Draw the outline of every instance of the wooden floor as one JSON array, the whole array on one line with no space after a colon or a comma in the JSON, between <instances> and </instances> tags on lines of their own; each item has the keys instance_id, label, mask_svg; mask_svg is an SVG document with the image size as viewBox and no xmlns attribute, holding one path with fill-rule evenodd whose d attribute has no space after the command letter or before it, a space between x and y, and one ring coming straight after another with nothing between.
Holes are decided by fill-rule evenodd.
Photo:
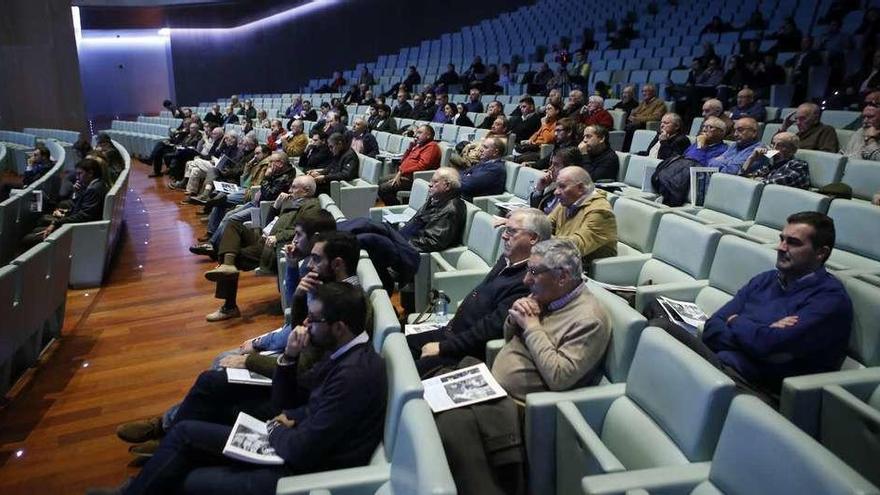
<instances>
[{"instance_id":1,"label":"wooden floor","mask_svg":"<svg viewBox=\"0 0 880 495\"><path fill-rule=\"evenodd\" d=\"M220 323L206 323L204 316L221 305L213 296L214 285L204 279L203 272L215 266L207 258L194 256L187 249L205 229L198 216L200 207L177 205L183 194L169 190L162 179L148 179L148 166L134 161L126 207L126 229L109 277L101 289L69 290L63 334L13 392L12 399L0 412L0 494L80 494L89 486L116 485L137 471L130 464L129 446L115 437L115 428L119 423L160 414L170 405L180 400L199 372L207 367L218 352L237 347L242 340L279 326L282 322L275 279L242 274L238 299L244 317Z\"/></svg>"}]
</instances>

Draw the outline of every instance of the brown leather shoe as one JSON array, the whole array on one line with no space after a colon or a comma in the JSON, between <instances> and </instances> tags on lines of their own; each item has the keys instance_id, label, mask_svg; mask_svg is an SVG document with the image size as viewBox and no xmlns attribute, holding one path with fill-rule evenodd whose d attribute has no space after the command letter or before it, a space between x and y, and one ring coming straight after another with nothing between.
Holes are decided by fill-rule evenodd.
<instances>
[{"instance_id":1,"label":"brown leather shoe","mask_svg":"<svg viewBox=\"0 0 880 495\"><path fill-rule=\"evenodd\" d=\"M159 440L151 440L146 442L135 445L129 447L129 452L133 455L137 457L143 457L147 458L152 457L155 453L159 446L160 442Z\"/></svg>"},{"instance_id":2,"label":"brown leather shoe","mask_svg":"<svg viewBox=\"0 0 880 495\"><path fill-rule=\"evenodd\" d=\"M239 276L239 270L233 265L225 264L221 264L213 269L208 271L204 274L205 278L210 281L215 282L222 280L231 279Z\"/></svg>"},{"instance_id":3,"label":"brown leather shoe","mask_svg":"<svg viewBox=\"0 0 880 495\"><path fill-rule=\"evenodd\" d=\"M162 427L162 419L160 415L146 420L135 421L123 424L118 427L116 433L118 437L124 441L131 443L141 443L158 439L164 436L164 431Z\"/></svg>"},{"instance_id":4,"label":"brown leather shoe","mask_svg":"<svg viewBox=\"0 0 880 495\"><path fill-rule=\"evenodd\" d=\"M234 318L240 317L241 315L238 306L231 309L225 309L221 307L221 308L205 317L208 322L213 322L222 321Z\"/></svg>"}]
</instances>

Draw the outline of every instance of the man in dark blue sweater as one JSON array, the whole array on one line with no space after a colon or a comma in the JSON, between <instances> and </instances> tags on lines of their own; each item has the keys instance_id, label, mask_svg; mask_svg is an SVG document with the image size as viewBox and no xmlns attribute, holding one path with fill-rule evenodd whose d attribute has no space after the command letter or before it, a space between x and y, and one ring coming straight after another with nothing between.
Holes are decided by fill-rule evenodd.
<instances>
[{"instance_id":1,"label":"man in dark blue sweater","mask_svg":"<svg viewBox=\"0 0 880 495\"><path fill-rule=\"evenodd\" d=\"M415 359L420 374L424 375L439 367L455 365L467 355L483 360L485 356L485 345L489 340L501 338L503 334L503 324L514 301L529 294L529 290L523 281L531 248L537 243L550 238L552 232L549 220L540 210L531 208L515 210L511 213L502 234L503 254L484 279L461 303L453 319L442 329L408 336L408 343Z\"/></svg>"},{"instance_id":2,"label":"man in dark blue sweater","mask_svg":"<svg viewBox=\"0 0 880 495\"><path fill-rule=\"evenodd\" d=\"M464 200L471 201L474 197L501 194L505 191L506 171L505 165L502 159L507 149L505 142L498 138L486 138L481 146L480 162L462 172L461 177L461 195Z\"/></svg>"},{"instance_id":3,"label":"man in dark blue sweater","mask_svg":"<svg viewBox=\"0 0 880 495\"><path fill-rule=\"evenodd\" d=\"M777 247L777 270L758 274L738 291L734 298L712 315L705 325L701 342L697 341L692 348L734 378L742 387L773 399L778 393L785 377L839 370L844 359L853 318L852 304L841 282L825 270L824 265L834 247L835 233L833 220L819 212L801 212L789 216Z\"/></svg>"},{"instance_id":4,"label":"man in dark blue sweater","mask_svg":"<svg viewBox=\"0 0 880 495\"><path fill-rule=\"evenodd\" d=\"M120 488L111 490L90 490L91 494L123 494L208 493L238 495L274 494L278 478L291 475L366 465L382 438L387 386L384 363L373 349L365 330L366 301L361 289L345 283L328 282L318 286L310 303L305 325L292 332L283 355L279 357L272 385L272 402L279 414L267 423L269 444L285 463L277 466L251 464L224 457L221 452L232 429L229 425L197 420L186 420L178 422L163 440L155 454L135 479ZM299 370L298 363L301 352L309 345L328 351L323 358L307 371Z\"/></svg>"}]
</instances>

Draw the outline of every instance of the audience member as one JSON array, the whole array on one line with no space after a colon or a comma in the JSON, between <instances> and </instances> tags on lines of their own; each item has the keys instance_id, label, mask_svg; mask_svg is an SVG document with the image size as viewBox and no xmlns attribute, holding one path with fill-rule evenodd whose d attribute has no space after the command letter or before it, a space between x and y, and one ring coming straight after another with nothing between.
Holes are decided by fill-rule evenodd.
<instances>
[{"instance_id":1,"label":"audience member","mask_svg":"<svg viewBox=\"0 0 880 495\"><path fill-rule=\"evenodd\" d=\"M867 160L880 161L880 122L880 108L873 105L866 105L862 111L862 127L853 134L846 146L840 153L852 159L863 159Z\"/></svg>"},{"instance_id":2,"label":"audience member","mask_svg":"<svg viewBox=\"0 0 880 495\"><path fill-rule=\"evenodd\" d=\"M459 103L455 105L456 111L456 115L453 117L452 124L463 127L474 127L474 123L468 116L468 110L464 103Z\"/></svg>"},{"instance_id":3,"label":"audience member","mask_svg":"<svg viewBox=\"0 0 880 495\"><path fill-rule=\"evenodd\" d=\"M187 489L207 492L232 491L258 493L267 493L274 490L279 478L290 475L366 465L381 440L387 395L386 375L381 357L375 353L365 330L366 301L361 289L344 283L328 282L318 287L308 307L308 324L292 332L286 349L279 358L273 381L271 402L261 401L256 410L247 410L262 420L269 420L269 444L284 461L282 466L255 465L232 460L222 455L222 450L240 408L235 400L229 400L223 409L206 403L195 393L199 387L199 380L181 405L176 423L136 478L115 493L172 493ZM301 354L311 344L331 356L310 370L302 371L298 364ZM247 385L226 386L239 391Z\"/></svg>"},{"instance_id":4,"label":"audience member","mask_svg":"<svg viewBox=\"0 0 880 495\"><path fill-rule=\"evenodd\" d=\"M503 326L513 301L529 295L529 290L523 282L531 249L536 243L549 239L551 234L551 227L546 215L538 209L518 209L510 213L502 232L502 255L479 285L464 298L451 321L443 328L436 330L408 336L407 340L415 358L420 375L425 376L442 366L454 366L464 357L469 356L480 360L484 359L486 342L503 337Z\"/></svg>"},{"instance_id":5,"label":"audience member","mask_svg":"<svg viewBox=\"0 0 880 495\"><path fill-rule=\"evenodd\" d=\"M560 391L597 384L600 378L604 355L611 338L609 319L598 300L592 295L583 280L583 268L580 251L571 240L556 238L540 242L534 246L528 259L524 282L530 292L529 296L513 301L504 326L505 343L493 363L492 374L513 399L523 402L529 393L544 391Z\"/></svg>"},{"instance_id":6,"label":"audience member","mask_svg":"<svg viewBox=\"0 0 880 495\"><path fill-rule=\"evenodd\" d=\"M542 125L541 116L536 111L533 98L529 96L524 96L519 101L518 109L521 115L511 117L509 124L511 130L515 135L517 142L529 139L538 129Z\"/></svg>"},{"instance_id":7,"label":"audience member","mask_svg":"<svg viewBox=\"0 0 880 495\"><path fill-rule=\"evenodd\" d=\"M794 122L797 126L797 132L800 142L800 148L835 153L839 152L839 145L835 129L820 122L820 108L816 104L807 102L798 106L796 111L788 115L784 120L779 132L787 131Z\"/></svg>"},{"instance_id":8,"label":"audience member","mask_svg":"<svg viewBox=\"0 0 880 495\"><path fill-rule=\"evenodd\" d=\"M750 117L759 122L765 122L767 116L765 106L759 101L755 101L755 94L753 90L749 88L744 88L738 92L736 97L737 103L731 110L728 116L731 120L737 120L743 117Z\"/></svg>"},{"instance_id":9,"label":"audience member","mask_svg":"<svg viewBox=\"0 0 880 495\"><path fill-rule=\"evenodd\" d=\"M710 117L716 117L723 121L727 129L725 136L725 139L729 138L733 136L733 120L725 114L722 102L717 99L713 98L705 101L702 107L702 115L704 120Z\"/></svg>"},{"instance_id":10,"label":"audience member","mask_svg":"<svg viewBox=\"0 0 880 495\"><path fill-rule=\"evenodd\" d=\"M378 195L386 206L398 205L397 192L411 190L414 172L434 169L440 166L441 152L439 146L433 139L435 134L433 128L429 125L420 125L415 139L402 157L398 170L395 174L383 177L379 180Z\"/></svg>"},{"instance_id":11,"label":"audience member","mask_svg":"<svg viewBox=\"0 0 880 495\"><path fill-rule=\"evenodd\" d=\"M493 125L498 116L503 116L503 105L499 101L495 100L487 104L486 110L486 114L484 120L477 127L481 129L490 129Z\"/></svg>"},{"instance_id":12,"label":"audience member","mask_svg":"<svg viewBox=\"0 0 880 495\"><path fill-rule=\"evenodd\" d=\"M576 121L572 119L566 118L558 120L554 128L554 143L550 155L533 162L522 160L523 165L538 169L543 170L549 167L552 156L560 150L569 147L577 146L581 137L578 133L578 127ZM526 155L516 158L521 159Z\"/></svg>"},{"instance_id":13,"label":"audience member","mask_svg":"<svg viewBox=\"0 0 880 495\"><path fill-rule=\"evenodd\" d=\"M279 140L283 150L290 157L301 157L304 153L309 141L304 131L304 126L303 121L299 119L292 121L288 132L281 136Z\"/></svg>"},{"instance_id":14,"label":"audience member","mask_svg":"<svg viewBox=\"0 0 880 495\"><path fill-rule=\"evenodd\" d=\"M630 112L625 126L626 136L625 134L623 149L628 152L635 130L645 128L648 121L659 121L666 112L666 107L664 102L656 97L656 89L652 84L648 83L643 85L641 90L642 100L635 109Z\"/></svg>"},{"instance_id":15,"label":"audience member","mask_svg":"<svg viewBox=\"0 0 880 495\"><path fill-rule=\"evenodd\" d=\"M408 101L409 97L408 93L404 92L397 93L397 104L392 112L392 117L399 118L410 118L412 113L413 109L412 105Z\"/></svg>"},{"instance_id":16,"label":"audience member","mask_svg":"<svg viewBox=\"0 0 880 495\"><path fill-rule=\"evenodd\" d=\"M472 166L461 172L461 182L460 193L463 200L470 201L475 197L501 194L505 191L506 169L503 157L507 149L506 142L496 138L485 138L482 143L481 148L480 161Z\"/></svg>"},{"instance_id":17,"label":"audience member","mask_svg":"<svg viewBox=\"0 0 880 495\"><path fill-rule=\"evenodd\" d=\"M664 328L704 358L735 380L740 387L773 402L778 396L783 379L792 376L837 371L845 358L853 316L852 304L842 284L823 267L835 244L834 221L821 212L801 212L789 216L780 236L777 252L776 270L764 272L752 278L732 299L713 314L706 323L701 336L695 336L688 331L666 321L655 319L650 322Z\"/></svg>"},{"instance_id":18,"label":"audience member","mask_svg":"<svg viewBox=\"0 0 880 495\"><path fill-rule=\"evenodd\" d=\"M594 95L589 97L587 102L579 114L575 115L580 124L587 126L592 125L599 125L604 127L609 130L614 130L614 125L613 118L609 112L604 107L604 99L600 96Z\"/></svg>"},{"instance_id":19,"label":"audience member","mask_svg":"<svg viewBox=\"0 0 880 495\"><path fill-rule=\"evenodd\" d=\"M788 132L782 132L773 136L770 149L778 152L771 157L767 156L768 149L760 147L756 148L743 165L740 174L747 177L762 181L766 184L776 184L803 189L809 189L810 185L809 167L805 161L795 158L799 143L798 135Z\"/></svg>"},{"instance_id":20,"label":"audience member","mask_svg":"<svg viewBox=\"0 0 880 495\"><path fill-rule=\"evenodd\" d=\"M294 225L298 219L320 209L320 204L315 197L316 187L314 179L306 174L293 179L288 193L281 193L275 200L264 221L269 232L258 232L239 221L231 221L224 231L217 248L218 259L221 263L213 269L205 272L205 279L217 283L215 297L224 300L224 304L216 311L206 316L208 322L221 321L241 316L236 301L239 275L240 271L249 271L259 267L263 273L274 273L277 266L276 248L291 241L294 236Z\"/></svg>"},{"instance_id":21,"label":"audience member","mask_svg":"<svg viewBox=\"0 0 880 495\"><path fill-rule=\"evenodd\" d=\"M621 90L620 100L612 108L612 110L621 110L625 112L624 121L627 122L630 114L639 104L635 97L635 87L632 85L627 85ZM599 96L603 96L600 91L596 90Z\"/></svg>"},{"instance_id":22,"label":"audience member","mask_svg":"<svg viewBox=\"0 0 880 495\"><path fill-rule=\"evenodd\" d=\"M357 153L374 158L378 155L379 149L378 143L375 136L369 130L366 121L361 117L355 117L353 124L353 129L351 133L351 148Z\"/></svg>"},{"instance_id":23,"label":"audience member","mask_svg":"<svg viewBox=\"0 0 880 495\"><path fill-rule=\"evenodd\" d=\"M619 159L617 154L610 146L608 142L609 136L608 129L600 125L589 125L584 128L582 142L577 146L582 155L582 166L594 181L618 181L619 169Z\"/></svg>"},{"instance_id":24,"label":"audience member","mask_svg":"<svg viewBox=\"0 0 880 495\"><path fill-rule=\"evenodd\" d=\"M582 161L582 155L577 147L569 147L560 150L552 156L549 167L535 185L534 189L530 192L529 202L531 207L541 209L545 214L549 214L556 206L559 200L555 193L556 189L556 181L559 171L570 166L580 166Z\"/></svg>"},{"instance_id":25,"label":"audience member","mask_svg":"<svg viewBox=\"0 0 880 495\"><path fill-rule=\"evenodd\" d=\"M734 138L735 142L728 147L723 153L715 157L711 158L708 162L708 167L718 167L720 172L735 175L739 175L743 164L761 144L758 138L758 125L754 118L748 117L744 117L734 122Z\"/></svg>"},{"instance_id":26,"label":"audience member","mask_svg":"<svg viewBox=\"0 0 880 495\"><path fill-rule=\"evenodd\" d=\"M484 108L481 99L481 93L479 89L475 88L471 88L469 91L467 103L466 101L465 106L468 112L483 113Z\"/></svg>"},{"instance_id":27,"label":"audience member","mask_svg":"<svg viewBox=\"0 0 880 495\"><path fill-rule=\"evenodd\" d=\"M684 133L682 118L677 113L667 113L661 118L660 125L660 129L649 144L647 150L637 152L636 154L664 160L676 155L683 155L687 149L691 144L689 138Z\"/></svg>"},{"instance_id":28,"label":"audience member","mask_svg":"<svg viewBox=\"0 0 880 495\"><path fill-rule=\"evenodd\" d=\"M615 217L605 192L596 189L591 177L582 167L572 166L561 169L557 175L555 194L560 200L549 216L553 228L554 238L571 241L576 247L585 264L588 268L592 260L616 255L617 239L617 230Z\"/></svg>"},{"instance_id":29,"label":"audience member","mask_svg":"<svg viewBox=\"0 0 880 495\"><path fill-rule=\"evenodd\" d=\"M708 166L709 161L713 158L720 155L726 151L726 147L723 141L726 131L726 125L719 117L709 117L703 121L700 134L696 137L696 141L687 148L684 153L684 157L697 161L703 166Z\"/></svg>"},{"instance_id":30,"label":"audience member","mask_svg":"<svg viewBox=\"0 0 880 495\"><path fill-rule=\"evenodd\" d=\"M455 151L450 156L449 161L450 165L462 170L472 166L481 160L482 148L482 143L484 139L494 138L503 142L506 150L508 146L508 141L507 118L500 114L494 121L485 138L481 139L477 138L472 141L463 141L458 144ZM475 138L474 134L471 139Z\"/></svg>"},{"instance_id":31,"label":"audience member","mask_svg":"<svg viewBox=\"0 0 880 495\"><path fill-rule=\"evenodd\" d=\"M359 170L359 159L355 151L351 149L349 141L344 134L338 133L334 133L328 137L328 144L332 157L327 166L322 169L312 169L308 173L315 181L317 185L317 194L329 194L330 190L330 183L333 181L351 181L358 177Z\"/></svg>"},{"instance_id":32,"label":"audience member","mask_svg":"<svg viewBox=\"0 0 880 495\"><path fill-rule=\"evenodd\" d=\"M306 173L312 170L325 168L330 162L333 156L327 144L327 135L316 129L312 129L310 136L310 140L299 162L299 168Z\"/></svg>"}]
</instances>

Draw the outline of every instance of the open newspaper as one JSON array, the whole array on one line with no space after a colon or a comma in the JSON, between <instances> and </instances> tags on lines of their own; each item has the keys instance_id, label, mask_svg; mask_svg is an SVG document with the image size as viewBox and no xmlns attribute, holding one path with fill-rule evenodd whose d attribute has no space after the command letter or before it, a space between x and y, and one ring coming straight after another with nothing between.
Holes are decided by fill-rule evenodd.
<instances>
[{"instance_id":1,"label":"open newspaper","mask_svg":"<svg viewBox=\"0 0 880 495\"><path fill-rule=\"evenodd\" d=\"M521 199L515 197L507 201L499 202L495 202L495 207L499 210L499 214L505 217L511 212L519 209L528 208L530 205Z\"/></svg>"},{"instance_id":2,"label":"open newspaper","mask_svg":"<svg viewBox=\"0 0 880 495\"><path fill-rule=\"evenodd\" d=\"M39 189L30 190L30 196L28 206L28 211L36 213L42 213L43 209L43 191ZM10 196L15 196L25 194L27 190L25 189L10 189Z\"/></svg>"},{"instance_id":3,"label":"open newspaper","mask_svg":"<svg viewBox=\"0 0 880 495\"><path fill-rule=\"evenodd\" d=\"M380 150L377 156L380 158L392 160L397 160L402 159L405 153L394 153L383 150Z\"/></svg>"},{"instance_id":4,"label":"open newspaper","mask_svg":"<svg viewBox=\"0 0 880 495\"><path fill-rule=\"evenodd\" d=\"M697 206L703 206L711 177L715 173L719 171L719 167L690 167L690 187L689 200L692 205Z\"/></svg>"},{"instance_id":5,"label":"open newspaper","mask_svg":"<svg viewBox=\"0 0 880 495\"><path fill-rule=\"evenodd\" d=\"M507 396L506 392L496 381L484 363L479 364L458 370L422 381L424 389L424 398L435 413Z\"/></svg>"},{"instance_id":6,"label":"open newspaper","mask_svg":"<svg viewBox=\"0 0 880 495\"><path fill-rule=\"evenodd\" d=\"M390 224L398 224L407 222L415 215L416 211L411 209L405 211L402 213L395 213L385 212L383 216L383 221Z\"/></svg>"},{"instance_id":7,"label":"open newspaper","mask_svg":"<svg viewBox=\"0 0 880 495\"><path fill-rule=\"evenodd\" d=\"M224 447L222 453L228 457L250 463L269 465L280 465L284 463L283 459L279 457L269 443L267 424L245 413L240 412Z\"/></svg>"},{"instance_id":8,"label":"open newspaper","mask_svg":"<svg viewBox=\"0 0 880 495\"><path fill-rule=\"evenodd\" d=\"M659 296L657 300L672 322L675 323L696 335L701 332L708 317L699 306L693 303L673 299L663 296Z\"/></svg>"},{"instance_id":9,"label":"open newspaper","mask_svg":"<svg viewBox=\"0 0 880 495\"><path fill-rule=\"evenodd\" d=\"M615 293L621 292L622 293L630 293L635 294L637 290L636 286L617 285L603 282L587 277L585 278L596 285L609 291Z\"/></svg>"},{"instance_id":10,"label":"open newspaper","mask_svg":"<svg viewBox=\"0 0 880 495\"><path fill-rule=\"evenodd\" d=\"M240 186L232 183L217 181L213 181L215 191L221 192L227 194L242 192L243 190Z\"/></svg>"},{"instance_id":11,"label":"open newspaper","mask_svg":"<svg viewBox=\"0 0 880 495\"><path fill-rule=\"evenodd\" d=\"M230 383L235 383L268 386L272 386L272 379L257 373L251 371L247 369L235 368L226 368L227 380Z\"/></svg>"},{"instance_id":12,"label":"open newspaper","mask_svg":"<svg viewBox=\"0 0 880 495\"><path fill-rule=\"evenodd\" d=\"M406 324L404 327L404 334L408 336L409 335L413 335L440 329L444 326L438 323L432 322L426 322L428 323Z\"/></svg>"}]
</instances>

